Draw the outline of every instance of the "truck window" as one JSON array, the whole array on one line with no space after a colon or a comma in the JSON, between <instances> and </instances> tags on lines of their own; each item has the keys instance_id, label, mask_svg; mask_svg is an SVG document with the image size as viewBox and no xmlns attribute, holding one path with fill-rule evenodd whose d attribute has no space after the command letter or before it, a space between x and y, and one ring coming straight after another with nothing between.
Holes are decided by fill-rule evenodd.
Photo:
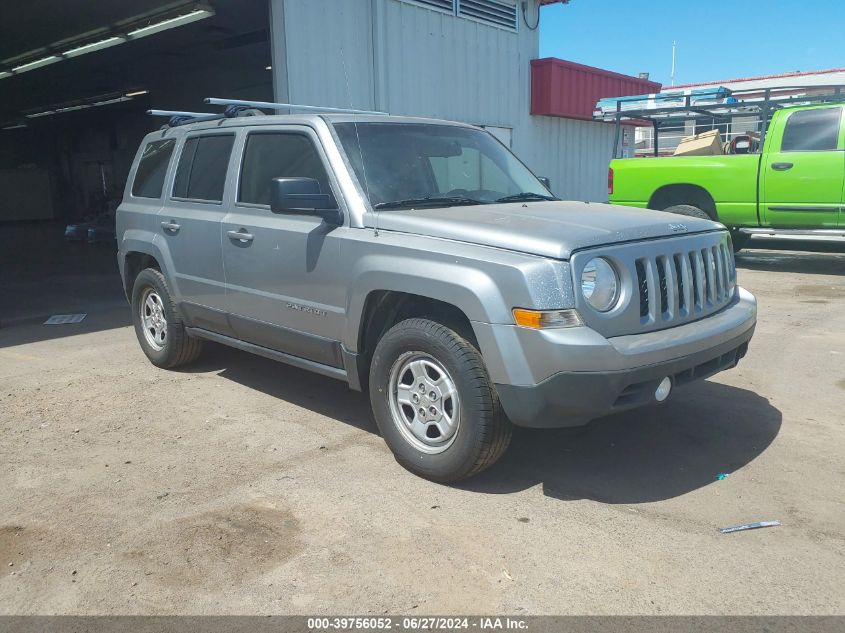
<instances>
[{"instance_id":1,"label":"truck window","mask_svg":"<svg viewBox=\"0 0 845 633\"><path fill-rule=\"evenodd\" d=\"M238 202L266 205L270 205L270 186L272 179L280 177L304 177L316 179L319 183L323 193L330 193L330 188L326 172L319 156L311 140L303 134L286 132L257 132L248 135L242 163Z\"/></svg>"},{"instance_id":2,"label":"truck window","mask_svg":"<svg viewBox=\"0 0 845 633\"><path fill-rule=\"evenodd\" d=\"M167 169L175 144L175 140L169 139L148 143L144 148L141 159L137 168L131 191L133 196L147 198L160 198Z\"/></svg>"},{"instance_id":3,"label":"truck window","mask_svg":"<svg viewBox=\"0 0 845 633\"><path fill-rule=\"evenodd\" d=\"M781 145L781 151L821 151L837 149L837 142L842 108L824 108L793 112L787 119Z\"/></svg>"},{"instance_id":4,"label":"truck window","mask_svg":"<svg viewBox=\"0 0 845 633\"><path fill-rule=\"evenodd\" d=\"M179 160L173 190L173 197L215 202L222 202L226 174L234 139L234 134L193 137L186 140Z\"/></svg>"}]
</instances>

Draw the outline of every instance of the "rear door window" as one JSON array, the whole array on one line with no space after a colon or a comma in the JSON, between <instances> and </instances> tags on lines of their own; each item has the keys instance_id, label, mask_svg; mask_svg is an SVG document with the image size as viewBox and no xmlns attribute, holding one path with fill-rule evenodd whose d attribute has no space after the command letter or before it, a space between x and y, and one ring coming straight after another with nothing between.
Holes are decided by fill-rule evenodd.
<instances>
[{"instance_id":1,"label":"rear door window","mask_svg":"<svg viewBox=\"0 0 845 633\"><path fill-rule=\"evenodd\" d=\"M265 205L270 205L270 186L272 179L280 177L304 177L316 179L319 183L322 193L330 193L330 189L327 174L319 155L310 138L303 134L291 132L260 132L248 134L242 165L238 202Z\"/></svg>"},{"instance_id":2,"label":"rear door window","mask_svg":"<svg viewBox=\"0 0 845 633\"><path fill-rule=\"evenodd\" d=\"M795 151L827 151L837 149L840 123L842 108L823 108L793 112L787 119L780 150L784 152Z\"/></svg>"},{"instance_id":3,"label":"rear door window","mask_svg":"<svg viewBox=\"0 0 845 633\"><path fill-rule=\"evenodd\" d=\"M168 165L174 149L175 139L168 139L148 143L144 149L137 168L131 191L133 196L147 198L160 198Z\"/></svg>"},{"instance_id":4,"label":"rear door window","mask_svg":"<svg viewBox=\"0 0 845 633\"><path fill-rule=\"evenodd\" d=\"M173 197L205 201L222 202L227 170L234 141L234 134L191 137L186 140L180 157L173 188Z\"/></svg>"}]
</instances>

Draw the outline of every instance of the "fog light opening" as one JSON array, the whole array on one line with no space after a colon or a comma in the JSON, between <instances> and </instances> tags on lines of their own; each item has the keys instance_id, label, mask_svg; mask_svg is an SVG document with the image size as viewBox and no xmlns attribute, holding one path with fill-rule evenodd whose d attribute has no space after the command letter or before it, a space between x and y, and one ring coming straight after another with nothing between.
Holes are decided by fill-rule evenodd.
<instances>
[{"instance_id":1,"label":"fog light opening","mask_svg":"<svg viewBox=\"0 0 845 633\"><path fill-rule=\"evenodd\" d=\"M655 392L655 397L656 401L661 402L665 401L668 397L671 391L672 387L672 383L670 377L664 377L658 386Z\"/></svg>"}]
</instances>

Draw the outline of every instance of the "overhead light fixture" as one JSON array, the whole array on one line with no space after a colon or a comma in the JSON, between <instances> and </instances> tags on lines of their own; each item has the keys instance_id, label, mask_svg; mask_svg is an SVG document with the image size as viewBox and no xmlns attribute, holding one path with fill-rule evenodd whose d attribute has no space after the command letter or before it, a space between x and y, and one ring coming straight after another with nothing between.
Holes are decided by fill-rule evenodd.
<instances>
[{"instance_id":1,"label":"overhead light fixture","mask_svg":"<svg viewBox=\"0 0 845 633\"><path fill-rule=\"evenodd\" d=\"M154 17L138 18L122 23L124 26L112 29L112 34L93 42L79 45L59 53L53 54L0 71L0 79L46 66L50 64L107 48L204 19L215 15L214 9L204 3L189 3L180 9L186 13L174 16L174 10L159 14L158 18ZM47 46L45 50L54 50L59 45ZM166 15L173 16L163 19L158 19Z\"/></svg>"},{"instance_id":2,"label":"overhead light fixture","mask_svg":"<svg viewBox=\"0 0 845 633\"><path fill-rule=\"evenodd\" d=\"M126 97L134 97L144 95L149 93L149 90L141 90L137 91L124 93Z\"/></svg>"},{"instance_id":3,"label":"overhead light fixture","mask_svg":"<svg viewBox=\"0 0 845 633\"><path fill-rule=\"evenodd\" d=\"M269 65L265 67L265 70L269 71L272 70L272 66L270 65Z\"/></svg>"},{"instance_id":4,"label":"overhead light fixture","mask_svg":"<svg viewBox=\"0 0 845 633\"><path fill-rule=\"evenodd\" d=\"M27 114L26 117L29 118L35 118L52 115L56 113L54 110L46 110L48 111L44 111L35 113Z\"/></svg>"},{"instance_id":5,"label":"overhead light fixture","mask_svg":"<svg viewBox=\"0 0 845 633\"><path fill-rule=\"evenodd\" d=\"M127 34L131 39L143 37L167 30L213 16L216 13L209 7L203 6L185 14L153 23L143 27L129 31Z\"/></svg>"},{"instance_id":6,"label":"overhead light fixture","mask_svg":"<svg viewBox=\"0 0 845 633\"><path fill-rule=\"evenodd\" d=\"M62 57L57 55L52 55L12 68L13 73L21 73L36 69L62 60Z\"/></svg>"},{"instance_id":7,"label":"overhead light fixture","mask_svg":"<svg viewBox=\"0 0 845 633\"><path fill-rule=\"evenodd\" d=\"M60 108L55 109L54 113L58 113L56 114L86 109L92 107L92 104L82 104Z\"/></svg>"},{"instance_id":8,"label":"overhead light fixture","mask_svg":"<svg viewBox=\"0 0 845 633\"><path fill-rule=\"evenodd\" d=\"M64 106L52 106L52 108L44 111L26 114L26 118L37 118L87 109L102 106L131 101L133 96L125 95L116 96L112 93L90 98L85 102Z\"/></svg>"},{"instance_id":9,"label":"overhead light fixture","mask_svg":"<svg viewBox=\"0 0 845 633\"><path fill-rule=\"evenodd\" d=\"M95 102L90 105L94 107L108 105L122 102L131 101L132 97L122 96L116 98Z\"/></svg>"},{"instance_id":10,"label":"overhead light fixture","mask_svg":"<svg viewBox=\"0 0 845 633\"><path fill-rule=\"evenodd\" d=\"M120 36L114 36L99 41L77 47L63 52L62 57L70 58L111 47L125 42L127 38Z\"/></svg>"},{"instance_id":11,"label":"overhead light fixture","mask_svg":"<svg viewBox=\"0 0 845 633\"><path fill-rule=\"evenodd\" d=\"M14 124L2 127L0 129L5 130L12 130L25 128L28 126L24 123L17 123L19 124Z\"/></svg>"}]
</instances>

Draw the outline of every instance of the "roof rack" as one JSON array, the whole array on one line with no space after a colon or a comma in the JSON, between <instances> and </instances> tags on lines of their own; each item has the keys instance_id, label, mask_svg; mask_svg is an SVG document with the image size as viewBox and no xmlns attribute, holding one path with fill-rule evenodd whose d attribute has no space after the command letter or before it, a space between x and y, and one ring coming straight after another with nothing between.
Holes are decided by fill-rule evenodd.
<instances>
[{"instance_id":1,"label":"roof rack","mask_svg":"<svg viewBox=\"0 0 845 633\"><path fill-rule=\"evenodd\" d=\"M652 123L655 138L654 145L656 157L658 149L657 135L660 125L663 121L690 118L703 115L729 120L737 114L757 115L761 121L761 146L764 140L770 116L775 110L792 105L845 102L845 85L803 85L733 90L723 87L669 91L657 94L601 99L592 118L597 120L615 123L614 159L617 156L621 121Z\"/></svg>"},{"instance_id":2,"label":"roof rack","mask_svg":"<svg viewBox=\"0 0 845 633\"><path fill-rule=\"evenodd\" d=\"M231 99L211 98L207 98L203 101L208 104L215 105L233 106L240 108L246 108L282 110L282 109L312 112L335 113L355 114L386 115L387 112L366 110L341 108L317 106L270 102L238 100Z\"/></svg>"},{"instance_id":3,"label":"roof rack","mask_svg":"<svg viewBox=\"0 0 845 633\"><path fill-rule=\"evenodd\" d=\"M217 120L225 117L223 114L193 112L185 111L155 110L151 109L146 112L148 115L155 116L170 117L166 125L170 127L175 127L189 123L204 121Z\"/></svg>"},{"instance_id":4,"label":"roof rack","mask_svg":"<svg viewBox=\"0 0 845 633\"><path fill-rule=\"evenodd\" d=\"M174 127L190 123L264 114L259 109L300 111L330 113L381 115L386 115L387 112L317 106L255 101L214 98L205 98L204 102L211 105L221 105L226 107L223 113L207 113L184 111L158 110L148 110L147 115L169 117L167 127Z\"/></svg>"}]
</instances>

